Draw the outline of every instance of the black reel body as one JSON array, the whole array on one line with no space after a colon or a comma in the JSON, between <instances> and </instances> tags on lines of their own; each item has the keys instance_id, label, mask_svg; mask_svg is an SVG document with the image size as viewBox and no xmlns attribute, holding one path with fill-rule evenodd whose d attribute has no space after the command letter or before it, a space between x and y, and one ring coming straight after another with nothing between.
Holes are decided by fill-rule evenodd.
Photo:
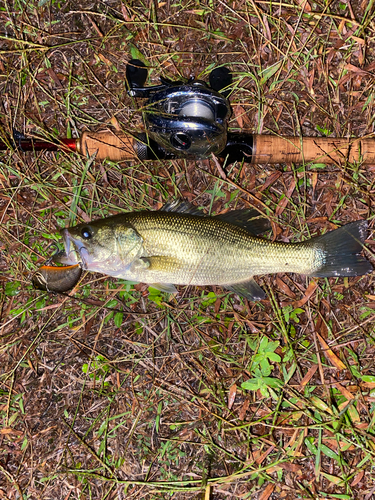
<instances>
[{"instance_id":1,"label":"black reel body","mask_svg":"<svg viewBox=\"0 0 375 500\"><path fill-rule=\"evenodd\" d=\"M127 67L127 82L129 96L148 98L147 104L144 108L144 119L148 137L147 144L139 148L139 155L142 159L159 158L195 158L204 159L212 154L227 157L228 163L243 158L246 148L246 155L251 154L252 140L250 135L251 144L242 138L247 134L242 134L237 148L236 134L227 134L228 121L231 114L231 108L227 96L229 92L228 88L232 81L232 75L226 67L215 68L210 75L210 86L199 80L193 80L185 84L181 82L174 82L161 78L161 85L150 87L143 87L147 77L147 70L144 64L139 60L131 60Z\"/></svg>"}]
</instances>

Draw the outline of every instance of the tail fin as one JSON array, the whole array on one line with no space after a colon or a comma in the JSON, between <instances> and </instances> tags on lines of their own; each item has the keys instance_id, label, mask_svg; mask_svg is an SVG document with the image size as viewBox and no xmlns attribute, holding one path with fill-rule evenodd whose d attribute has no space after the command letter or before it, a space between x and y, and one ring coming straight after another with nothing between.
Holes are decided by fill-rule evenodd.
<instances>
[{"instance_id":1,"label":"tail fin","mask_svg":"<svg viewBox=\"0 0 375 500\"><path fill-rule=\"evenodd\" d=\"M368 231L368 224L366 220L362 220L350 223L338 229L318 237L312 239L311 244L321 250L321 258L322 264L318 271L313 272L312 276L318 277L351 276L357 276L366 274L371 272L374 269L369 261L359 254L363 247L363 243L366 238Z\"/></svg>"}]
</instances>

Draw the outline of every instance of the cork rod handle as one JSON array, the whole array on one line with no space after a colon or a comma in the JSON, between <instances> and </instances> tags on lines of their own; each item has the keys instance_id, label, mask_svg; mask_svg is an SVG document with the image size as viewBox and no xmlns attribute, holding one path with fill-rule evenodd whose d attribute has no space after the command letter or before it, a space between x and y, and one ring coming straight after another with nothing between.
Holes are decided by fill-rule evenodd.
<instances>
[{"instance_id":1,"label":"cork rod handle","mask_svg":"<svg viewBox=\"0 0 375 500\"><path fill-rule=\"evenodd\" d=\"M96 159L98 160L109 159L113 161L133 160L138 158L135 148L136 142L132 136L124 133L110 130L105 130L97 133L84 132L77 144L77 151L85 155L87 154L90 156L96 153Z\"/></svg>"},{"instance_id":2,"label":"cork rod handle","mask_svg":"<svg viewBox=\"0 0 375 500\"><path fill-rule=\"evenodd\" d=\"M253 152L251 163L301 163L305 162L328 163L332 164L346 162L361 162L367 164L375 163L375 138L332 138L310 137L282 137L270 135L257 135L253 137Z\"/></svg>"}]
</instances>

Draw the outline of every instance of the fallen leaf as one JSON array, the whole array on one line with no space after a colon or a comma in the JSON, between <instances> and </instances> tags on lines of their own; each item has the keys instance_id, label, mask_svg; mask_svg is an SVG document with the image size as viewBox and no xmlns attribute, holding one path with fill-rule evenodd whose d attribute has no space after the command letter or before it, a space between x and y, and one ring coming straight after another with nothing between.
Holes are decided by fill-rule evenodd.
<instances>
[{"instance_id":1,"label":"fallen leaf","mask_svg":"<svg viewBox=\"0 0 375 500\"><path fill-rule=\"evenodd\" d=\"M311 7L308 1L306 0L297 0L297 3L302 7L304 11L308 13L312 11Z\"/></svg>"},{"instance_id":2,"label":"fallen leaf","mask_svg":"<svg viewBox=\"0 0 375 500\"><path fill-rule=\"evenodd\" d=\"M351 451L355 449L355 446L347 442L343 441L339 441L339 444L336 439L337 438L324 438L323 441L324 444L334 451L337 452L340 450L342 452L349 450L351 450Z\"/></svg>"},{"instance_id":3,"label":"fallen leaf","mask_svg":"<svg viewBox=\"0 0 375 500\"><path fill-rule=\"evenodd\" d=\"M11 434L22 435L22 432L20 431L18 431L12 428L6 427L8 428L4 428L0 429L0 435L9 435Z\"/></svg>"},{"instance_id":4,"label":"fallen leaf","mask_svg":"<svg viewBox=\"0 0 375 500\"><path fill-rule=\"evenodd\" d=\"M258 192L262 192L275 182L282 174L280 171L276 171L266 178L266 179L263 185L262 184L258 190Z\"/></svg>"},{"instance_id":5,"label":"fallen leaf","mask_svg":"<svg viewBox=\"0 0 375 500\"><path fill-rule=\"evenodd\" d=\"M342 370L346 369L346 366L334 352L330 349L328 345L321 335L317 333L318 338L323 348L323 353L329 360L338 370Z\"/></svg>"},{"instance_id":6,"label":"fallen leaf","mask_svg":"<svg viewBox=\"0 0 375 500\"><path fill-rule=\"evenodd\" d=\"M318 368L318 365L316 364L312 366L311 367L301 381L300 386L302 388L307 384L315 373Z\"/></svg>"},{"instance_id":7,"label":"fallen leaf","mask_svg":"<svg viewBox=\"0 0 375 500\"><path fill-rule=\"evenodd\" d=\"M324 402L319 398L316 396L311 396L310 401L315 407L322 411L324 411L331 415L333 414L333 413L330 407Z\"/></svg>"},{"instance_id":8,"label":"fallen leaf","mask_svg":"<svg viewBox=\"0 0 375 500\"><path fill-rule=\"evenodd\" d=\"M262 15L263 23L265 31L266 39L269 41L273 40L272 39L271 33L268 21L266 15Z\"/></svg>"},{"instance_id":9,"label":"fallen leaf","mask_svg":"<svg viewBox=\"0 0 375 500\"><path fill-rule=\"evenodd\" d=\"M112 116L110 120L111 125L116 129L114 130L121 131L121 126L119 122L115 116Z\"/></svg>"},{"instance_id":10,"label":"fallen leaf","mask_svg":"<svg viewBox=\"0 0 375 500\"><path fill-rule=\"evenodd\" d=\"M364 475L365 471L363 470L361 470L355 477L350 485L352 487L357 485L362 479Z\"/></svg>"},{"instance_id":11,"label":"fallen leaf","mask_svg":"<svg viewBox=\"0 0 375 500\"><path fill-rule=\"evenodd\" d=\"M313 281L311 281L305 293L303 298L298 301L294 302L293 305L294 308L298 308L302 306L308 301L315 291L317 287L317 284Z\"/></svg>"},{"instance_id":12,"label":"fallen leaf","mask_svg":"<svg viewBox=\"0 0 375 500\"><path fill-rule=\"evenodd\" d=\"M270 453L274 450L275 446L273 445L272 445L261 455L255 460L258 465L260 465Z\"/></svg>"},{"instance_id":13,"label":"fallen leaf","mask_svg":"<svg viewBox=\"0 0 375 500\"><path fill-rule=\"evenodd\" d=\"M365 383L361 383L361 387L365 387L369 389L374 389L375 387L375 382L363 382Z\"/></svg>"},{"instance_id":14,"label":"fallen leaf","mask_svg":"<svg viewBox=\"0 0 375 500\"><path fill-rule=\"evenodd\" d=\"M98 53L98 56L102 62L108 66L111 66L112 65L111 61L107 58L101 53Z\"/></svg>"},{"instance_id":15,"label":"fallen leaf","mask_svg":"<svg viewBox=\"0 0 375 500\"><path fill-rule=\"evenodd\" d=\"M259 496L259 500L268 500L268 499L271 495L272 494L275 487L275 484L271 483L269 483L263 491L261 495Z\"/></svg>"},{"instance_id":16,"label":"fallen leaf","mask_svg":"<svg viewBox=\"0 0 375 500\"><path fill-rule=\"evenodd\" d=\"M247 127L245 126L251 127L252 125L249 118L246 113L245 109L241 106L240 105L236 105L233 109L236 120L240 127L241 128Z\"/></svg>"},{"instance_id":17,"label":"fallen leaf","mask_svg":"<svg viewBox=\"0 0 375 500\"><path fill-rule=\"evenodd\" d=\"M351 72L363 75L366 75L373 76L367 71L357 67L352 64L349 63L345 65L345 69L346 69Z\"/></svg>"},{"instance_id":18,"label":"fallen leaf","mask_svg":"<svg viewBox=\"0 0 375 500\"><path fill-rule=\"evenodd\" d=\"M286 283L278 276L277 275L276 280L277 284L280 289L283 293L291 298L295 299L296 296L295 295Z\"/></svg>"},{"instance_id":19,"label":"fallen leaf","mask_svg":"<svg viewBox=\"0 0 375 500\"><path fill-rule=\"evenodd\" d=\"M241 410L239 414L239 420L244 420L245 416L250 404L250 401L246 399L242 406Z\"/></svg>"},{"instance_id":20,"label":"fallen leaf","mask_svg":"<svg viewBox=\"0 0 375 500\"><path fill-rule=\"evenodd\" d=\"M286 462L280 464L280 468L281 468L284 470L297 473L300 472L300 473L302 472L301 467L301 465Z\"/></svg>"},{"instance_id":21,"label":"fallen leaf","mask_svg":"<svg viewBox=\"0 0 375 500\"><path fill-rule=\"evenodd\" d=\"M334 484L338 485L342 485L343 481L344 480L340 477L332 475L322 472L319 473L326 478L329 481Z\"/></svg>"},{"instance_id":22,"label":"fallen leaf","mask_svg":"<svg viewBox=\"0 0 375 500\"><path fill-rule=\"evenodd\" d=\"M352 395L345 387L338 383L334 383L336 384L333 384L341 393L347 400L350 400L354 399L353 393Z\"/></svg>"},{"instance_id":23,"label":"fallen leaf","mask_svg":"<svg viewBox=\"0 0 375 500\"><path fill-rule=\"evenodd\" d=\"M350 417L351 421L357 424L361 423L360 415L359 414L356 408L352 405L350 405L347 411L347 412Z\"/></svg>"},{"instance_id":24,"label":"fallen leaf","mask_svg":"<svg viewBox=\"0 0 375 500\"><path fill-rule=\"evenodd\" d=\"M296 181L293 179L283 199L280 200L276 208L275 213L278 216L282 214L285 209L294 190L296 185Z\"/></svg>"},{"instance_id":25,"label":"fallen leaf","mask_svg":"<svg viewBox=\"0 0 375 500\"><path fill-rule=\"evenodd\" d=\"M230 387L228 397L228 409L231 409L234 403L236 395L237 387L237 386L238 385L234 384Z\"/></svg>"},{"instance_id":26,"label":"fallen leaf","mask_svg":"<svg viewBox=\"0 0 375 500\"><path fill-rule=\"evenodd\" d=\"M296 429L293 434L289 441L286 445L285 448L289 448L293 446L297 438L299 431L299 429Z\"/></svg>"},{"instance_id":27,"label":"fallen leaf","mask_svg":"<svg viewBox=\"0 0 375 500\"><path fill-rule=\"evenodd\" d=\"M275 465L273 466L269 467L271 468L266 469L266 472L269 474L280 471L281 469L282 471L282 467L279 465Z\"/></svg>"},{"instance_id":28,"label":"fallen leaf","mask_svg":"<svg viewBox=\"0 0 375 500\"><path fill-rule=\"evenodd\" d=\"M227 176L220 163L217 157L213 154L211 156L218 170L220 177L225 180L227 179Z\"/></svg>"},{"instance_id":29,"label":"fallen leaf","mask_svg":"<svg viewBox=\"0 0 375 500\"><path fill-rule=\"evenodd\" d=\"M121 2L121 9L124 20L128 22L132 21L134 18L135 17L130 15L127 6L126 8L123 2Z\"/></svg>"}]
</instances>

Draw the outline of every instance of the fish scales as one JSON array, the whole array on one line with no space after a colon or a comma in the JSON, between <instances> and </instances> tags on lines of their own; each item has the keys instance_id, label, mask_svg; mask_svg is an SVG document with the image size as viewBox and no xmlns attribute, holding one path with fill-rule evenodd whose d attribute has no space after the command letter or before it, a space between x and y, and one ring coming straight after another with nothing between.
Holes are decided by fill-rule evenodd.
<instances>
[{"instance_id":1,"label":"fish scales","mask_svg":"<svg viewBox=\"0 0 375 500\"><path fill-rule=\"evenodd\" d=\"M146 282L151 279L157 282L165 282L166 279L175 284L208 285L229 284L247 280L250 275L258 275L284 271L309 274L320 265L319 253L307 245L272 242L252 236L247 231L218 219L160 212L141 212L130 216L127 221L142 235L145 252L143 256L163 256L170 257L162 269L146 269L133 279Z\"/></svg>"}]
</instances>

